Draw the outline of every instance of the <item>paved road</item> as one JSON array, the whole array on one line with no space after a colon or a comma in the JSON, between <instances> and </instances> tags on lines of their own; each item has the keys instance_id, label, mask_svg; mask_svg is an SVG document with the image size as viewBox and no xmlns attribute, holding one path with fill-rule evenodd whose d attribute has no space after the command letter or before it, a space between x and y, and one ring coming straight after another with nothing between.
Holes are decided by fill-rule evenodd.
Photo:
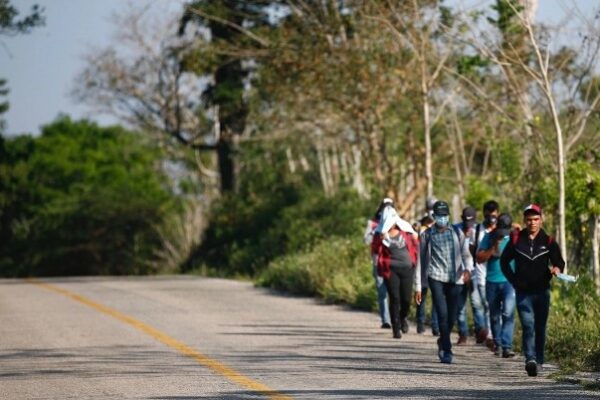
<instances>
[{"instance_id":1,"label":"paved road","mask_svg":"<svg viewBox=\"0 0 600 400\"><path fill-rule=\"evenodd\" d=\"M127 398L160 399L258 399L262 398L327 399L528 399L599 399L600 393L581 390L578 386L556 383L543 376L532 378L526 376L522 359L506 360L497 358L481 346L457 347L454 365L442 365L437 361L433 336L409 333L400 340L392 340L390 331L379 329L377 315L317 303L311 299L281 296L242 282L191 277L156 277L152 278L77 278L44 280L50 287L19 280L0 280L0 399L123 399Z\"/></svg>"}]
</instances>

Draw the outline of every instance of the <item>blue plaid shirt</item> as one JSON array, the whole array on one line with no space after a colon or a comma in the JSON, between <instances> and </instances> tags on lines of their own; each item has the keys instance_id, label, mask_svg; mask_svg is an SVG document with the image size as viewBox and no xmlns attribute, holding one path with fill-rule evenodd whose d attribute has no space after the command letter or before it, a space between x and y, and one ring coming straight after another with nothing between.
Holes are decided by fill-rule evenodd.
<instances>
[{"instance_id":1,"label":"blue plaid shirt","mask_svg":"<svg viewBox=\"0 0 600 400\"><path fill-rule=\"evenodd\" d=\"M456 269L454 265L454 241L452 229L451 227L439 233L436 229L432 229L431 240L431 258L428 272L428 276L435 280L442 282L456 282Z\"/></svg>"}]
</instances>

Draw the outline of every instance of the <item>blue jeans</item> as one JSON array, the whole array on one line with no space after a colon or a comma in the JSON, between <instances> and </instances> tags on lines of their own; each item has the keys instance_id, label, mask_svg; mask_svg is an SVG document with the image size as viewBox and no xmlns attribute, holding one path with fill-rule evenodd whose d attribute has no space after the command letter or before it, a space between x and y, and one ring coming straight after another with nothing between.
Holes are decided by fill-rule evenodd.
<instances>
[{"instance_id":1,"label":"blue jeans","mask_svg":"<svg viewBox=\"0 0 600 400\"><path fill-rule=\"evenodd\" d=\"M426 300L428 291L428 287L422 287L422 298L421 303L417 306L416 313L416 319L418 323L424 324L425 322L426 304ZM433 332L439 331L439 326L438 322L437 313L435 307L432 307L431 318L431 328Z\"/></svg>"},{"instance_id":2,"label":"blue jeans","mask_svg":"<svg viewBox=\"0 0 600 400\"><path fill-rule=\"evenodd\" d=\"M522 338L523 342L523 350L525 354L526 361L534 360L539 364L544 364L544 349L545 343L546 325L549 313L550 295L549 290L544 290L532 293L516 292L517 307L523 332Z\"/></svg>"},{"instance_id":3,"label":"blue jeans","mask_svg":"<svg viewBox=\"0 0 600 400\"><path fill-rule=\"evenodd\" d=\"M484 329L489 330L490 323L489 320L489 308L487 298L486 289L485 285L474 284L474 289L471 295L471 301L474 319L475 333L478 334L480 330Z\"/></svg>"},{"instance_id":4,"label":"blue jeans","mask_svg":"<svg viewBox=\"0 0 600 400\"><path fill-rule=\"evenodd\" d=\"M387 301L387 289L383 277L378 276L377 272L376 257L378 256L373 256L373 267L372 272L375 282L377 293L378 307L381 320L382 324L384 323L391 324L388 302Z\"/></svg>"},{"instance_id":5,"label":"blue jeans","mask_svg":"<svg viewBox=\"0 0 600 400\"><path fill-rule=\"evenodd\" d=\"M459 285L458 311L457 322L460 336L469 336L469 331L467 319L467 298L470 293L471 305L473 313L475 335L478 334L481 329L487 329L488 325L488 309L487 302L485 302L485 286L475 285L471 292L469 285Z\"/></svg>"},{"instance_id":6,"label":"blue jeans","mask_svg":"<svg viewBox=\"0 0 600 400\"><path fill-rule=\"evenodd\" d=\"M494 340L494 344L499 348L506 350L512 349L514 327L515 297L515 292L513 286L507 282L503 283L487 282L486 287L487 301L488 299L490 310L490 318L492 334Z\"/></svg>"},{"instance_id":7,"label":"blue jeans","mask_svg":"<svg viewBox=\"0 0 600 400\"><path fill-rule=\"evenodd\" d=\"M451 343L450 335L456 319L459 294L461 287L454 283L442 282L429 278L429 287L432 293L433 303L437 313L438 318L442 350L446 353L451 353L452 344Z\"/></svg>"},{"instance_id":8,"label":"blue jeans","mask_svg":"<svg viewBox=\"0 0 600 400\"><path fill-rule=\"evenodd\" d=\"M457 323L459 335L465 337L469 336L469 331L468 327L467 318L466 307L468 294L469 290L467 285L461 284L463 285L457 285L458 289L457 316Z\"/></svg>"}]
</instances>

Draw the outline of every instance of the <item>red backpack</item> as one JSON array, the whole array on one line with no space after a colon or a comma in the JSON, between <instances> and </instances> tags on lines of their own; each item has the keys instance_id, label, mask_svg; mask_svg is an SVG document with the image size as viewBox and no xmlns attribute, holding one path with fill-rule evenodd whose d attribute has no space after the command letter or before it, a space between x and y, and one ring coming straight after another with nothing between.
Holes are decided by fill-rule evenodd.
<instances>
[{"instance_id":1,"label":"red backpack","mask_svg":"<svg viewBox=\"0 0 600 400\"><path fill-rule=\"evenodd\" d=\"M510 236L511 240L513 246L515 246L518 241L519 236L522 231L523 230L515 229L511 232ZM550 246L554 241L554 237L549 235L546 237L548 237L547 246Z\"/></svg>"}]
</instances>

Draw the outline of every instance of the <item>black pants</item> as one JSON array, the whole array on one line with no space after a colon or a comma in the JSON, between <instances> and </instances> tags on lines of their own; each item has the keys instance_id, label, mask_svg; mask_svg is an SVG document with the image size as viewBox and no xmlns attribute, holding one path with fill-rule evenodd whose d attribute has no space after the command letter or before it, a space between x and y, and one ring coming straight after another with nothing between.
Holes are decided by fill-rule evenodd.
<instances>
[{"instance_id":1,"label":"black pants","mask_svg":"<svg viewBox=\"0 0 600 400\"><path fill-rule=\"evenodd\" d=\"M390 314L393 330L393 332L399 332L401 321L405 319L409 313L412 300L412 290L414 275L414 269L411 267L392 267L390 278L385 280L385 282L388 294Z\"/></svg>"}]
</instances>

